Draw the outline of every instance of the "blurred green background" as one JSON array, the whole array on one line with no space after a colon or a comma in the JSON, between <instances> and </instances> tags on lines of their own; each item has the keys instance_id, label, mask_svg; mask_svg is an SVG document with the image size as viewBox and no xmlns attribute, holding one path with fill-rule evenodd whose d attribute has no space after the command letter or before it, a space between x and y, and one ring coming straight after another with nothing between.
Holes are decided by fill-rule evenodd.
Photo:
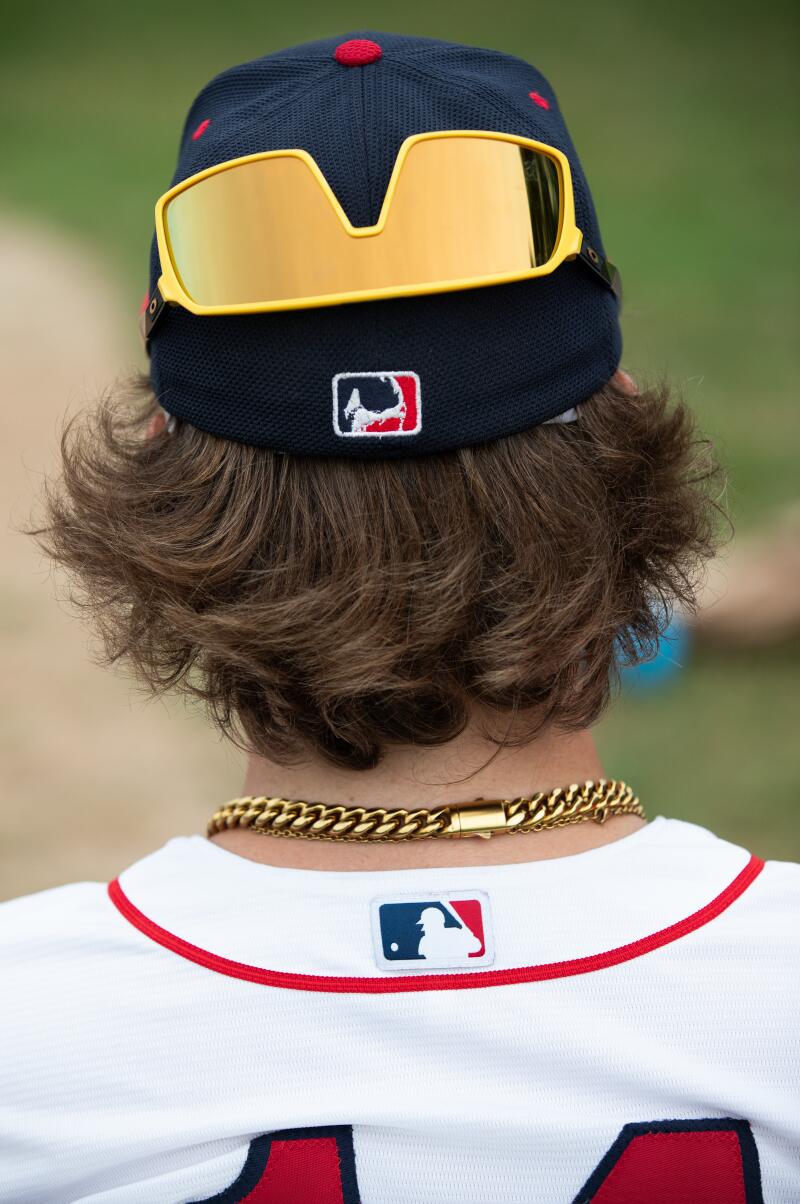
<instances>
[{"instance_id":1,"label":"blurred green background","mask_svg":"<svg viewBox=\"0 0 800 1204\"><path fill-rule=\"evenodd\" d=\"M729 468L728 501L737 530L746 532L798 497L797 357L792 340L798 317L797 7L769 0L757 9L728 4L623 2L611 5L520 3L334 3L256 4L244 1L122 5L76 0L68 5L29 3L5 7L0 54L0 209L38 216L95 245L120 275L133 322L145 285L153 203L171 180L181 125L193 96L211 76L231 64L311 38L373 29L415 33L493 47L529 58L552 80L591 184L608 252L621 269L625 285L625 367L641 380L666 374L693 404ZM764 855L800 859L798 824L798 646L792 641L765 652L697 653L664 689L622 699L598 731L608 771L635 784L649 812L694 819Z\"/></svg>"}]
</instances>

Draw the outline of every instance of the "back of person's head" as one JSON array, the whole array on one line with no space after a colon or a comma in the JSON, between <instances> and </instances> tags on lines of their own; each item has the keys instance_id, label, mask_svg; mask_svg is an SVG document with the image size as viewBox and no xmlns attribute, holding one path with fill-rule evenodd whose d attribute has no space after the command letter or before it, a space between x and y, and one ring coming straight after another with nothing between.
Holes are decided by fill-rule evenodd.
<instances>
[{"instance_id":1,"label":"back of person's head","mask_svg":"<svg viewBox=\"0 0 800 1204\"><path fill-rule=\"evenodd\" d=\"M173 190L186 199L186 180L219 180L234 157L275 164L283 150L309 155L353 228L378 223L390 181L399 215L402 177L396 165L418 138L447 140L448 131L486 131L490 141L561 172L556 263L475 278L434 288L375 280L362 297L285 298L237 308L167 297L187 275L162 261L179 240L154 240L149 294L151 375L115 385L95 413L72 423L65 436L63 483L49 492L45 543L70 573L101 631L109 660L127 659L155 692L175 686L203 698L220 728L255 752L286 763L315 754L352 770L375 767L391 744L440 745L456 737L475 716L493 739L524 741L547 725L574 731L599 718L621 661L649 654L675 603L690 611L701 564L715 548L714 464L686 406L663 385L640 388L619 372L619 290L603 249L591 196L551 87L533 67L505 55L390 34L367 38L317 43L226 71L201 92L187 117ZM285 245L296 264L307 231L287 229L270 244L273 256ZM567 246L566 195L574 204L576 243ZM425 172L457 169L432 153ZM419 204L409 221L435 221ZM368 129L368 139L354 138L352 124Z\"/></svg>"},{"instance_id":2,"label":"back of person's head","mask_svg":"<svg viewBox=\"0 0 800 1204\"><path fill-rule=\"evenodd\" d=\"M374 462L294 456L220 439L183 423L148 438L157 403L145 382L116 390L95 416L73 423L65 438L63 492L50 494L50 541L54 555L77 577L113 660L126 656L155 690L177 685L200 695L225 731L237 729L252 749L277 760L316 753L351 769L373 767L389 743L441 744L460 733L474 708L504 712L532 708L540 722L578 729L595 721L606 703L619 658L647 655L672 602L689 609L700 563L713 547L714 511L704 486L711 465L685 405L670 406L664 388L629 393L611 382L581 406L576 423L544 426L480 445L421 458Z\"/></svg>"}]
</instances>

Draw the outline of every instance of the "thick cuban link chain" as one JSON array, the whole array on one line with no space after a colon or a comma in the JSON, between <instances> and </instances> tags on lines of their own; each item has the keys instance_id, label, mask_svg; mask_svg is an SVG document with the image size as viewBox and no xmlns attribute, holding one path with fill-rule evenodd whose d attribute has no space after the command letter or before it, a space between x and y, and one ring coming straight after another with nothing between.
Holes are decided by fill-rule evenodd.
<instances>
[{"instance_id":1,"label":"thick cuban link chain","mask_svg":"<svg viewBox=\"0 0 800 1204\"><path fill-rule=\"evenodd\" d=\"M350 807L272 797L246 797L233 800L216 811L207 825L207 836L237 827L269 835L317 839L356 841L395 841L447 837L489 836L501 832L535 832L590 820L600 823L616 815L631 814L645 818L643 807L630 787L621 781L600 779L514 799L480 799L428 809Z\"/></svg>"}]
</instances>

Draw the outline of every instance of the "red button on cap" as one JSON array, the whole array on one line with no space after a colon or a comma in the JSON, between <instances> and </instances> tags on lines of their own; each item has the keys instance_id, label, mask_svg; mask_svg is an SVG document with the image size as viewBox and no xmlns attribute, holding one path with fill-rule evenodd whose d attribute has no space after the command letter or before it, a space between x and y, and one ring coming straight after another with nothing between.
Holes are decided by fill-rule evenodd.
<instances>
[{"instance_id":1,"label":"red button on cap","mask_svg":"<svg viewBox=\"0 0 800 1204\"><path fill-rule=\"evenodd\" d=\"M382 57L382 49L378 44L370 40L362 39L355 39L340 44L335 51L334 56L338 64L349 67L362 66L376 61Z\"/></svg>"}]
</instances>

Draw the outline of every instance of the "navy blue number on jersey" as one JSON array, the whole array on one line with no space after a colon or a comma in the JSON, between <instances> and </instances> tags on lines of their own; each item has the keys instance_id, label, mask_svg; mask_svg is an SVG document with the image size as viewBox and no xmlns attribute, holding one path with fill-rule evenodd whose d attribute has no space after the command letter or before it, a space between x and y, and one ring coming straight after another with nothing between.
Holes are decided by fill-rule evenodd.
<instances>
[{"instance_id":1,"label":"navy blue number on jersey","mask_svg":"<svg viewBox=\"0 0 800 1204\"><path fill-rule=\"evenodd\" d=\"M572 1204L628 1204L632 1200L646 1200L648 1204L674 1204L702 1199L703 1204L763 1204L758 1153L749 1123L738 1119L716 1118L700 1120L670 1120L627 1124L585 1183ZM243 1169L233 1183L217 1195L192 1204L300 1204L362 1204L357 1182L351 1125L275 1131L252 1140Z\"/></svg>"}]
</instances>

